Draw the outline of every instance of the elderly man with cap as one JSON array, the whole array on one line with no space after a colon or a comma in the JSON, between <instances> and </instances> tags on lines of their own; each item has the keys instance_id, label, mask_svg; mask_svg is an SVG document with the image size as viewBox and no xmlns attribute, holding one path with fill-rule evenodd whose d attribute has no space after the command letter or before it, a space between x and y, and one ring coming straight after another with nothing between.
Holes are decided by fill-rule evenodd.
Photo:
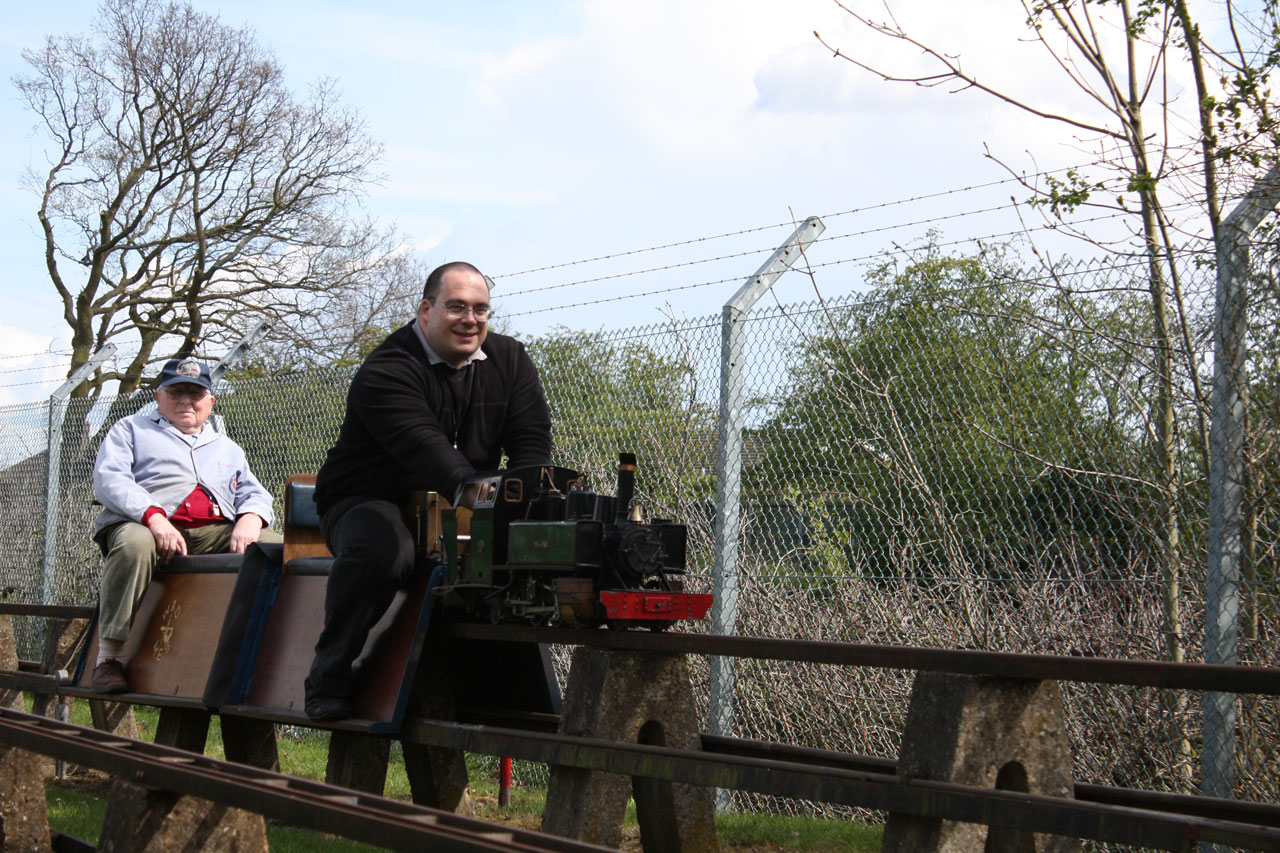
<instances>
[{"instance_id":1,"label":"elderly man with cap","mask_svg":"<svg viewBox=\"0 0 1280 853\"><path fill-rule=\"evenodd\" d=\"M279 535L268 529L273 517L271 496L250 472L243 449L231 439L205 426L214 405L209 367L194 359L172 359L165 364L155 393L156 411L125 417L111 427L97 454L93 479L94 493L103 508L95 523L95 539L104 554L99 606L99 652L92 678L93 689L113 694L128 691L122 655L135 611L149 583L157 561L166 562L174 556L223 552L242 553L255 541L280 541Z\"/></svg>"}]
</instances>

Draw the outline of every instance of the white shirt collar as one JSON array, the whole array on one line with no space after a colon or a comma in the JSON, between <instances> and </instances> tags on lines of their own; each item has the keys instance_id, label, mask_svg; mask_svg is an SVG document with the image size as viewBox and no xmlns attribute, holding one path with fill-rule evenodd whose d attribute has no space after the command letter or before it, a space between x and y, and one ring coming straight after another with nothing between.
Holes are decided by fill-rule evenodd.
<instances>
[{"instance_id":1,"label":"white shirt collar","mask_svg":"<svg viewBox=\"0 0 1280 853\"><path fill-rule=\"evenodd\" d=\"M430 345L421 327L420 321L416 317L412 324L415 333L427 353L429 363L434 364L446 363L444 358L439 355ZM459 368L464 367L471 363L488 359L483 349L479 348L468 357Z\"/></svg>"},{"instance_id":2,"label":"white shirt collar","mask_svg":"<svg viewBox=\"0 0 1280 853\"><path fill-rule=\"evenodd\" d=\"M193 445L200 441L200 439L210 432L207 421L201 428L201 432L194 434L183 433L158 411L155 411L150 414L151 419L163 428L167 429L184 440Z\"/></svg>"}]
</instances>

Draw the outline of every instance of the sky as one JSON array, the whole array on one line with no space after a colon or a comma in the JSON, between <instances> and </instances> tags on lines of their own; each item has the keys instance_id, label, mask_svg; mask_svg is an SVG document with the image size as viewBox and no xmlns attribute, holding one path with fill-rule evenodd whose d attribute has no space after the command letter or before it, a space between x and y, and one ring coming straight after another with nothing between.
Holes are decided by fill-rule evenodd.
<instances>
[{"instance_id":1,"label":"sky","mask_svg":"<svg viewBox=\"0 0 1280 853\"><path fill-rule=\"evenodd\" d=\"M895 244L911 244L933 226L949 237L987 237L1018 229L1009 209L957 218L956 214L1004 206L1017 191L987 148L1019 169L1058 168L1088 159L1060 129L980 96L888 84L834 56L813 35L864 59L910 64L917 59L859 29L832 0L481 0L458 2L369 0L357 6L334 0L194 0L196 8L250 29L277 57L296 91L322 76L336 80L345 102L364 114L370 135L384 146L383 180L363 201L369 213L398 229L429 263L468 259L495 278L494 304L508 332L532 336L559 326L589 330L639 326L676 318L712 316L791 231L791 222L822 215L827 239L811 251L824 297L858 292L864 259ZM38 199L19 184L25 168L41 166L45 143L10 80L26 70L20 52L41 46L46 35L88 32L97 4L76 0L40 4L0 0L0 93L0 380L0 405L48 396L65 373L65 356L24 357L67 348L67 330L45 270L34 215ZM1010 69L1048 107L1071 107L1072 93L1023 36L1017 0L915 0L900 5L903 25L966 54L967 69L1008 78ZM774 288L782 303L813 298L811 281L790 275Z\"/></svg>"}]
</instances>

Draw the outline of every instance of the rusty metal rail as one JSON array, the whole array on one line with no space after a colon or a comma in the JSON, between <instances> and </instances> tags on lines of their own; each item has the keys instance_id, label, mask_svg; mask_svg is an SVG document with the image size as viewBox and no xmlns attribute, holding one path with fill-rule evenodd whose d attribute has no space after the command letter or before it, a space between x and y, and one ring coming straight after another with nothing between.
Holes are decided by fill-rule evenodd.
<instances>
[{"instance_id":1,"label":"rusty metal rail","mask_svg":"<svg viewBox=\"0 0 1280 853\"><path fill-rule=\"evenodd\" d=\"M1205 664L897 646L670 632L615 631L456 623L441 625L441 631L456 638L589 646L595 648L762 659L808 663L941 672L1029 679L1052 679L1075 682L1280 696L1280 667Z\"/></svg>"},{"instance_id":2,"label":"rusty metal rail","mask_svg":"<svg viewBox=\"0 0 1280 853\"><path fill-rule=\"evenodd\" d=\"M1074 785L1074 796L1078 800L1196 816L1280 828L1280 805L1080 783ZM823 768L851 770L897 777L897 762L893 759L774 742L718 736L704 732L700 734L700 747L704 753L776 760L798 765L811 765ZM559 730L560 715L522 712L490 713L468 714L460 723L489 732L506 729L525 733L557 734ZM572 766L576 755L590 748L575 743L572 749L565 750L560 762ZM636 768L627 768L624 773L634 773ZM421 720L410 720L412 724L428 722Z\"/></svg>"},{"instance_id":3,"label":"rusty metal rail","mask_svg":"<svg viewBox=\"0 0 1280 853\"><path fill-rule=\"evenodd\" d=\"M106 733L11 710L0 708L0 742L104 771L122 779L151 788L196 796L250 811L294 825L308 827L397 850L484 851L563 851L567 853L585 853L606 848L532 831L495 824L443 811L378 797Z\"/></svg>"}]
</instances>

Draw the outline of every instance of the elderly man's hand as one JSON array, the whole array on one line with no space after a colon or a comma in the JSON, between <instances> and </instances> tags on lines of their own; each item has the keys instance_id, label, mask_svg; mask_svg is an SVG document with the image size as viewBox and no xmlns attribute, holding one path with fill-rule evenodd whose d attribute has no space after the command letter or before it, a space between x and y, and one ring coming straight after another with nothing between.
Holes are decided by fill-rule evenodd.
<instances>
[{"instance_id":1,"label":"elderly man's hand","mask_svg":"<svg viewBox=\"0 0 1280 853\"><path fill-rule=\"evenodd\" d=\"M158 558L162 562L168 562L173 556L185 556L187 552L186 540L172 523L162 514L157 512L148 520L147 525L155 540Z\"/></svg>"},{"instance_id":2,"label":"elderly man's hand","mask_svg":"<svg viewBox=\"0 0 1280 853\"><path fill-rule=\"evenodd\" d=\"M259 540L260 533L264 526L264 519L253 513L246 513L238 518L231 534L229 548L232 553L244 553L248 546Z\"/></svg>"}]
</instances>

